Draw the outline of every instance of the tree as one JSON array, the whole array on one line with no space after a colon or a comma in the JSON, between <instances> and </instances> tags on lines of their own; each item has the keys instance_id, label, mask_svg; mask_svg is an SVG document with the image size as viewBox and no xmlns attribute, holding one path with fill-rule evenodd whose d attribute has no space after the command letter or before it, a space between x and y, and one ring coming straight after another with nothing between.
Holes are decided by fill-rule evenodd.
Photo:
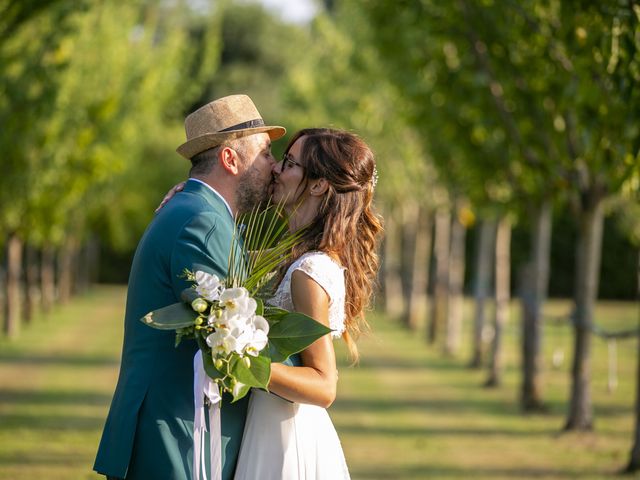
<instances>
[{"instance_id":1,"label":"tree","mask_svg":"<svg viewBox=\"0 0 640 480\"><path fill-rule=\"evenodd\" d=\"M162 138L176 146L180 138L176 117L198 89L198 80L215 66L215 56L206 55L203 62L192 65L198 44L188 37L192 13L181 5L163 6L145 2L127 4L78 2L51 2L32 11L8 5L6 23L0 27L13 33L0 47L0 65L5 73L0 81L0 121L6 126L0 134L0 144L3 150L3 175L0 181L0 224L9 237L42 249L42 261L48 263L41 276L43 282L50 282L52 250L60 249L62 266L60 291L64 299L73 289L73 265L87 231L124 205L121 193L139 190L145 175L129 175L138 168L148 146ZM51 285L43 285L43 298L46 306L50 301ZM145 193L137 191L138 198L146 198L150 215L156 201L150 201ZM116 221L122 223L128 218L120 215ZM165 154L162 159L175 161ZM165 174L171 169L157 169ZM211 46L201 49L210 53Z\"/></svg>"}]
</instances>

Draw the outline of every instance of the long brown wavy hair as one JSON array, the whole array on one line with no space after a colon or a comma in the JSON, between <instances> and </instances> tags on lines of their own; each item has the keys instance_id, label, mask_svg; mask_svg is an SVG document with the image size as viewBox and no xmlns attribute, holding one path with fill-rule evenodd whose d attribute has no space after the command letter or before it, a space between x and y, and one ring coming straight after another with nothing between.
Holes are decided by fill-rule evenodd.
<instances>
[{"instance_id":1,"label":"long brown wavy hair","mask_svg":"<svg viewBox=\"0 0 640 480\"><path fill-rule=\"evenodd\" d=\"M286 153L299 138L304 137L300 160L303 166L304 176L298 189L300 196L309 181L324 178L330 184L316 216L305 228L301 241L294 247L290 261L281 267L281 275L289 265L303 254L310 251L323 251L338 261L345 269L345 287L346 291L345 318L346 331L342 334L354 362L359 358L355 339L369 327L363 314L371 300L379 263L377 251L379 240L383 230L381 219L373 212L372 205L375 182L375 160L373 152L361 138L351 132L325 128L302 129L294 135L286 149Z\"/></svg>"}]
</instances>

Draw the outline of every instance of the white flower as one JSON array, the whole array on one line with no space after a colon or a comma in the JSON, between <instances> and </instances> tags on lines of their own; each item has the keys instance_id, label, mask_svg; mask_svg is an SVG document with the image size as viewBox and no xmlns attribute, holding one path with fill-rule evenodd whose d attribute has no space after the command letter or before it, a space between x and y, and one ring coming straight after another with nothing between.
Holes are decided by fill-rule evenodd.
<instances>
[{"instance_id":1,"label":"white flower","mask_svg":"<svg viewBox=\"0 0 640 480\"><path fill-rule=\"evenodd\" d=\"M256 330L253 337L251 341L247 343L244 350L246 354L250 355L255 357L259 355L260 351L264 349L268 343L268 339L267 334L260 330Z\"/></svg>"},{"instance_id":2,"label":"white flower","mask_svg":"<svg viewBox=\"0 0 640 480\"><path fill-rule=\"evenodd\" d=\"M209 301L219 300L220 296L224 289L224 285L220 280L218 276L201 271L195 271L195 280L197 284L196 291L199 295Z\"/></svg>"},{"instance_id":3,"label":"white flower","mask_svg":"<svg viewBox=\"0 0 640 480\"><path fill-rule=\"evenodd\" d=\"M237 345L237 341L234 335L232 335L230 330L226 328L218 328L215 332L209 335L206 340L207 344L211 347L213 356L220 355L229 355L231 352L236 350Z\"/></svg>"},{"instance_id":4,"label":"white flower","mask_svg":"<svg viewBox=\"0 0 640 480\"><path fill-rule=\"evenodd\" d=\"M257 303L243 287L223 290L219 298L220 306L224 309L212 312L209 318L209 324L216 326L216 331L207 337L207 343L212 349L212 355L229 355L232 351L241 355L246 354L253 356L258 356L259 352L265 348L268 342L269 325L265 318L255 314Z\"/></svg>"},{"instance_id":5,"label":"white flower","mask_svg":"<svg viewBox=\"0 0 640 480\"><path fill-rule=\"evenodd\" d=\"M251 320L243 347L244 354L245 353L252 356L258 356L259 352L265 348L268 342L268 337L269 325L265 318L256 314Z\"/></svg>"},{"instance_id":6,"label":"white flower","mask_svg":"<svg viewBox=\"0 0 640 480\"><path fill-rule=\"evenodd\" d=\"M258 330L263 331L265 335L268 334L269 330L269 324L267 320L263 317L258 315L255 315L252 320L253 325L254 329Z\"/></svg>"},{"instance_id":7,"label":"white flower","mask_svg":"<svg viewBox=\"0 0 640 480\"><path fill-rule=\"evenodd\" d=\"M255 313L257 306L256 301L250 297L247 289L240 287L227 289L222 292L219 299L221 305L224 309L218 322L222 325L227 325L234 319L238 318L246 323L249 322Z\"/></svg>"}]
</instances>

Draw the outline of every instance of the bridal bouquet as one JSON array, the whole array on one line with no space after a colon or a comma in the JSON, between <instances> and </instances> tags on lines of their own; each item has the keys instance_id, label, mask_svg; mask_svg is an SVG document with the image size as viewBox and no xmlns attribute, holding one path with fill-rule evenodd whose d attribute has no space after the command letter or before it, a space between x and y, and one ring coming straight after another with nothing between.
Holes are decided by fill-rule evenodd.
<instances>
[{"instance_id":1,"label":"bridal bouquet","mask_svg":"<svg viewBox=\"0 0 640 480\"><path fill-rule=\"evenodd\" d=\"M153 328L176 331L176 347L185 338L194 338L200 347L205 374L222 390L231 393L235 401L245 396L252 387L268 389L271 362L282 362L290 356L303 350L317 339L330 332L330 329L301 313L291 312L266 304L264 300L270 296L270 283L279 264L287 259L288 253L300 236L286 234L286 222L281 221L281 209L274 207L263 212L254 211L244 219L243 236L235 235L229 258L229 269L225 280L200 270L192 271L185 269L184 275L193 285L182 292L181 302L148 313L140 320Z\"/></svg>"}]
</instances>

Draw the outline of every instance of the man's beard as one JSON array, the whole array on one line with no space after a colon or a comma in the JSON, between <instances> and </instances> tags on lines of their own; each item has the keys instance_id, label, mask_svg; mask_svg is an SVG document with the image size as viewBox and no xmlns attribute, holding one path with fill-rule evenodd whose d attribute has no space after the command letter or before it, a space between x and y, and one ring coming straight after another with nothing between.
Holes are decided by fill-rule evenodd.
<instances>
[{"instance_id":1,"label":"man's beard","mask_svg":"<svg viewBox=\"0 0 640 480\"><path fill-rule=\"evenodd\" d=\"M265 181L262 179L258 170L252 167L243 174L239 182L237 193L237 208L240 213L248 212L260 205L267 202L269 198L269 180Z\"/></svg>"}]
</instances>

